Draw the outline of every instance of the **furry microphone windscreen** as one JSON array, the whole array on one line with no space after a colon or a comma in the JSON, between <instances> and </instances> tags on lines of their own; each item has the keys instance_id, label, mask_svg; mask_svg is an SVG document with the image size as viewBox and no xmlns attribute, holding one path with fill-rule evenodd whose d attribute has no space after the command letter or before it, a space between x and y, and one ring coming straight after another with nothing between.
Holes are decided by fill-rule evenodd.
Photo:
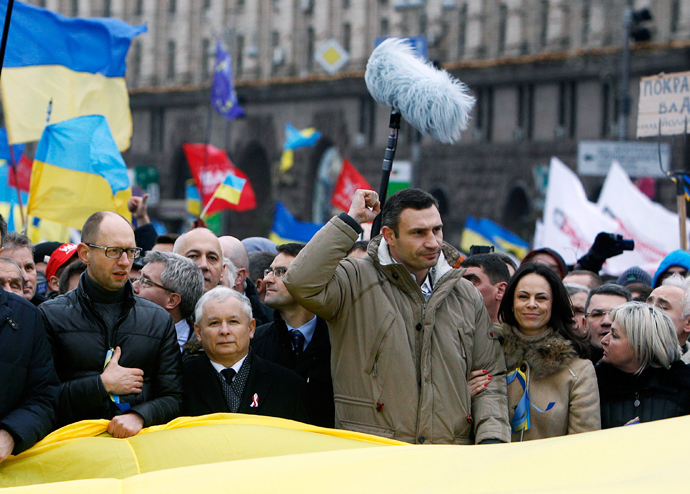
<instances>
[{"instance_id":1,"label":"furry microphone windscreen","mask_svg":"<svg viewBox=\"0 0 690 494\"><path fill-rule=\"evenodd\" d=\"M400 38L389 38L381 43L372 53L368 61L365 74L365 81L369 92L376 101L400 111L402 117L422 133L427 134L444 143L452 144L460 138L462 130L466 130L469 114L475 103L475 99L469 92L467 86L444 70L438 70L415 55L410 44Z\"/></svg>"}]
</instances>

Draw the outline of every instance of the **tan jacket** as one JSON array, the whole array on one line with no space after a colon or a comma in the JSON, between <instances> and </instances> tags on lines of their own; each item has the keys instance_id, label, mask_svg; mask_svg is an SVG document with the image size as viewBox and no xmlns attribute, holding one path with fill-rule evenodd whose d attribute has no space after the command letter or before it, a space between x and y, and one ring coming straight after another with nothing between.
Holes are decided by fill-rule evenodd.
<instances>
[{"instance_id":1,"label":"tan jacket","mask_svg":"<svg viewBox=\"0 0 690 494\"><path fill-rule=\"evenodd\" d=\"M596 375L591 361L579 358L571 343L551 330L535 337L526 336L515 328L505 326L501 328L503 347L509 374L518 367L528 376L528 387L530 402L530 429L524 432L524 437L519 433L512 433L512 441L529 440L596 430L601 428L599 395ZM519 381L516 379L508 385L508 398L511 422L516 408L525 391ZM552 402L554 407L547 410Z\"/></svg>"},{"instance_id":2,"label":"tan jacket","mask_svg":"<svg viewBox=\"0 0 690 494\"><path fill-rule=\"evenodd\" d=\"M447 244L433 274L434 290L427 302L408 270L401 264L392 262L385 242L379 250L380 236L370 242L368 256L363 259L343 259L357 237L356 231L341 219L336 217L319 231L293 262L284 278L288 290L302 305L328 322L332 349L331 361L336 413L336 427L379 435L412 443L468 444L486 439L509 441L505 368L498 340L479 293L470 283L462 278L463 270L452 269L448 262L455 262L459 253ZM471 399L467 381L468 372L477 369L487 369L496 377L485 391Z\"/></svg>"}]
</instances>

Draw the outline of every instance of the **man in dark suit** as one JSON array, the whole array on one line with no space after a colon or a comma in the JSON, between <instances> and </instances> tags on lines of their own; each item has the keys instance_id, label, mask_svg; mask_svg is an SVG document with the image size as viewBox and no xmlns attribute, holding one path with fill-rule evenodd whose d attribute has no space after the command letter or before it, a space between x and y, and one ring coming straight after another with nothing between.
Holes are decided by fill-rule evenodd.
<instances>
[{"instance_id":1,"label":"man in dark suit","mask_svg":"<svg viewBox=\"0 0 690 494\"><path fill-rule=\"evenodd\" d=\"M258 356L283 366L299 374L306 383L307 392L305 405L310 416L309 423L324 427L334 427L335 412L330 363L331 349L327 325L325 321L301 306L287 290L281 279L304 245L295 243L286 243L277 247L278 253L271 264L270 268L265 270L264 281L266 288L265 303L275 310L273 322L259 327L256 331L256 336L251 343L252 348Z\"/></svg>"},{"instance_id":2,"label":"man in dark suit","mask_svg":"<svg viewBox=\"0 0 690 494\"><path fill-rule=\"evenodd\" d=\"M296 374L278 365L265 360L249 351L249 343L254 334L256 322L252 317L251 304L246 297L227 287L219 286L204 294L197 304L195 316L195 333L203 345L204 353L185 360L183 373L185 393L184 401L185 413L193 416L221 412L234 412L273 416L302 421L307 421L307 413L303 403L305 386L301 378Z\"/></svg>"}]
</instances>

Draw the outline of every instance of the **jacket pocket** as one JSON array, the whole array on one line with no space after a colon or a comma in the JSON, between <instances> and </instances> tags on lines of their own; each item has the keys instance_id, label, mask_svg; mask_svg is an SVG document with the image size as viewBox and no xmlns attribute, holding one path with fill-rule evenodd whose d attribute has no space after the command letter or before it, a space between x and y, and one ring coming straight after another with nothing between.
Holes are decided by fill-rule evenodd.
<instances>
[{"instance_id":1,"label":"jacket pocket","mask_svg":"<svg viewBox=\"0 0 690 494\"><path fill-rule=\"evenodd\" d=\"M391 429L376 426L369 424L362 424L350 421L344 420L340 420L340 425L342 429L351 431L364 433L392 439L394 438L394 431Z\"/></svg>"},{"instance_id":2,"label":"jacket pocket","mask_svg":"<svg viewBox=\"0 0 690 494\"><path fill-rule=\"evenodd\" d=\"M375 376L378 374L378 363L381 357L383 350L385 341L387 337L391 327L395 321L395 317L392 313L388 312L384 318L382 323L379 329L364 367L367 374Z\"/></svg>"},{"instance_id":3,"label":"jacket pocket","mask_svg":"<svg viewBox=\"0 0 690 494\"><path fill-rule=\"evenodd\" d=\"M377 412L375 404L371 400L335 394L334 398L336 415L336 423L339 423L342 428L358 432L362 432L392 438L394 434L394 429L381 422L385 420L381 413Z\"/></svg>"}]
</instances>

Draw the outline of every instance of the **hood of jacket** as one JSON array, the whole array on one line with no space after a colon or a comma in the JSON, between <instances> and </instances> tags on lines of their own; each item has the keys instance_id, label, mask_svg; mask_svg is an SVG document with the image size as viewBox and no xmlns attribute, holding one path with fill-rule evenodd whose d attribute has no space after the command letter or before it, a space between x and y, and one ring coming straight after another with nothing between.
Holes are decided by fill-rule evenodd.
<instances>
[{"instance_id":1,"label":"hood of jacket","mask_svg":"<svg viewBox=\"0 0 690 494\"><path fill-rule=\"evenodd\" d=\"M535 336L527 336L521 333L517 328L505 325L501 325L500 330L503 350L505 355L508 373L525 361L529 366L532 379L536 380L549 376L558 372L571 361L579 355L573 345L553 330L549 328L545 333Z\"/></svg>"},{"instance_id":2,"label":"hood of jacket","mask_svg":"<svg viewBox=\"0 0 690 494\"><path fill-rule=\"evenodd\" d=\"M652 287L656 288L660 276L669 268L673 266L680 266L690 271L690 253L680 249L668 254L661 262L653 278Z\"/></svg>"}]
</instances>

